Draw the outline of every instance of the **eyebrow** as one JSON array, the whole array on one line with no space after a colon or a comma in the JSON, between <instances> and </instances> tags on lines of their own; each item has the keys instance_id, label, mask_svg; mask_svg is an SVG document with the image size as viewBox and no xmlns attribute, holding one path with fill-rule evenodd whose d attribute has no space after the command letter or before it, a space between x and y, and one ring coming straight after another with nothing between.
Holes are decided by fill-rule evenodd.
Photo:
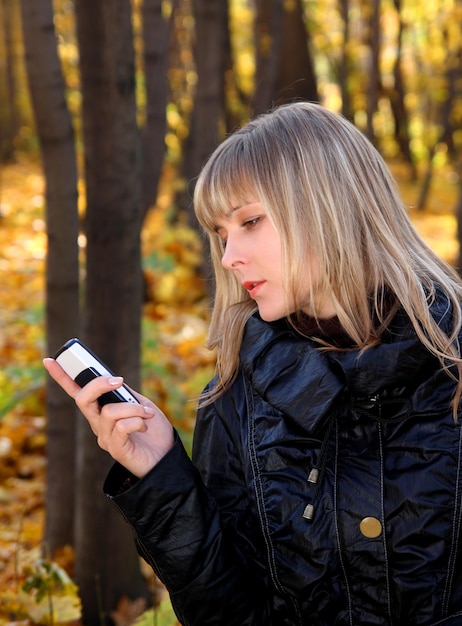
<instances>
[{"instance_id":1,"label":"eyebrow","mask_svg":"<svg viewBox=\"0 0 462 626\"><path fill-rule=\"evenodd\" d=\"M229 211L224 214L225 217L230 217L233 213L241 208L247 205L236 205L238 206L231 207ZM215 225L213 229L215 233L219 234L217 233L224 227L220 225Z\"/></svg>"},{"instance_id":2,"label":"eyebrow","mask_svg":"<svg viewBox=\"0 0 462 626\"><path fill-rule=\"evenodd\" d=\"M232 206L228 212L224 214L226 217L230 217L233 213L242 208L247 206L251 206L252 204L256 204L260 202L259 200L254 200L256 201L246 202L243 204ZM214 232L218 233L219 230L224 227L215 224L214 228Z\"/></svg>"},{"instance_id":3,"label":"eyebrow","mask_svg":"<svg viewBox=\"0 0 462 626\"><path fill-rule=\"evenodd\" d=\"M248 202L246 201L242 204L235 206L231 207L231 209L227 215L230 215L237 210L238 210L244 207L254 205L252 204L257 204L261 201L259 200L253 200L255 201Z\"/></svg>"}]
</instances>

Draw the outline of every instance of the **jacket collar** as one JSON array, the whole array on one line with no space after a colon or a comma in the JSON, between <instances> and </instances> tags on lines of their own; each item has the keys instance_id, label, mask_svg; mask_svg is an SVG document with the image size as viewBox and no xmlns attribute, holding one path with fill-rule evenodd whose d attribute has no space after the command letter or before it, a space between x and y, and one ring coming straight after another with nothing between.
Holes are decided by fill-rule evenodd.
<instances>
[{"instance_id":1,"label":"jacket collar","mask_svg":"<svg viewBox=\"0 0 462 626\"><path fill-rule=\"evenodd\" d=\"M407 396L434 371L440 367L437 359L421 344L405 313L399 309L381 344L364 351L350 350L342 352L320 350L318 343L297 333L286 320L267 323L256 313L247 321L240 354L242 370L254 391L266 401L286 414L298 417L303 414L313 427L324 422L344 397L355 398L387 397L391 395ZM432 312L444 330L449 324L448 305L447 298L441 297L432 304Z\"/></svg>"}]
</instances>

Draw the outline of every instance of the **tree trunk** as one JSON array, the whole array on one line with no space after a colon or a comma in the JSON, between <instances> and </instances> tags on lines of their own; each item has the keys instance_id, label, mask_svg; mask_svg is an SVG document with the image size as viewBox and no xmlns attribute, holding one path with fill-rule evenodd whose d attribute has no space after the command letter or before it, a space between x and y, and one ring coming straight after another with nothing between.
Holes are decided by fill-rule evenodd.
<instances>
[{"instance_id":1,"label":"tree trunk","mask_svg":"<svg viewBox=\"0 0 462 626\"><path fill-rule=\"evenodd\" d=\"M281 49L278 78L276 84L276 92L279 102L294 100L318 101L319 97L317 87L317 82L310 50L309 34L306 29L302 4L301 0L295 0L290 3L284 3Z\"/></svg>"},{"instance_id":2,"label":"tree trunk","mask_svg":"<svg viewBox=\"0 0 462 626\"><path fill-rule=\"evenodd\" d=\"M48 251L46 273L46 318L47 354L54 354L63 342L78 333L79 323L77 174L73 129L64 96L65 87L57 51L51 0L21 0L26 64L38 135L40 139L46 186L46 211L48 242ZM74 508L73 493L76 412L74 402L50 379L47 389L47 475L45 548L53 552L56 548L73 543Z\"/></svg>"},{"instance_id":3,"label":"tree trunk","mask_svg":"<svg viewBox=\"0 0 462 626\"><path fill-rule=\"evenodd\" d=\"M143 40L143 55L146 90L146 121L142 133L142 203L145 214L154 203L156 198L158 184L161 174L165 150L166 110L168 91L167 69L168 65L168 47L171 30L172 17L166 19L162 12L162 0L144 0L142 8Z\"/></svg>"},{"instance_id":4,"label":"tree trunk","mask_svg":"<svg viewBox=\"0 0 462 626\"><path fill-rule=\"evenodd\" d=\"M0 162L4 163L13 160L14 150L14 140L19 130L19 117L17 107L17 84L15 72L16 58L14 40L14 32L17 21L15 18L18 13L18 3L11 0L0 0L0 21L2 28L4 53L0 61L0 76L2 76L1 94L0 133Z\"/></svg>"},{"instance_id":5,"label":"tree trunk","mask_svg":"<svg viewBox=\"0 0 462 626\"><path fill-rule=\"evenodd\" d=\"M295 100L318 101L317 83L309 47L309 39L305 24L303 9L301 0L283 4L277 0L258 0L256 6L255 28L256 70L255 92L252 100L253 114L259 114L276 105Z\"/></svg>"},{"instance_id":6,"label":"tree trunk","mask_svg":"<svg viewBox=\"0 0 462 626\"><path fill-rule=\"evenodd\" d=\"M339 11L343 20L343 38L341 56L338 71L338 78L342 101L342 114L351 121L353 118L353 110L350 91L348 84L351 63L350 46L350 4L349 0L340 0L339 5Z\"/></svg>"},{"instance_id":7,"label":"tree trunk","mask_svg":"<svg viewBox=\"0 0 462 626\"><path fill-rule=\"evenodd\" d=\"M140 233L143 217L140 186L139 139L136 118L134 56L130 0L79 0L76 5L83 103L83 127L87 197L86 227L87 241L87 273L85 303L85 337L87 342L112 369L123 376L135 388L139 387L142 286ZM92 626L100 626L102 615L106 620L122 595L133 598L146 597L147 593L141 574L130 528L100 493L110 462L109 457L98 448L93 434L83 420L79 424L77 478L76 578L80 588L84 609L84 622Z\"/></svg>"},{"instance_id":8,"label":"tree trunk","mask_svg":"<svg viewBox=\"0 0 462 626\"><path fill-rule=\"evenodd\" d=\"M439 144L446 143L449 153L453 155L455 154L453 135L457 127L453 123L453 113L460 88L458 86L462 80L462 42L459 38L459 43L455 50L450 50L449 44L446 60L446 98L442 103L438 114L441 131L436 141L430 148L427 159L427 167L419 195L417 206L417 210L424 211L430 189L433 175L434 163L434 158Z\"/></svg>"},{"instance_id":9,"label":"tree trunk","mask_svg":"<svg viewBox=\"0 0 462 626\"><path fill-rule=\"evenodd\" d=\"M396 57L393 67L394 87L389 93L390 104L394 119L395 125L395 136L402 155L410 168L411 180L417 181L417 168L411 150L411 140L409 130L409 117L405 101L406 96L402 68L401 59L404 29L404 25L402 17L402 4L401 0L394 0L394 4L397 15L398 22L397 45Z\"/></svg>"},{"instance_id":10,"label":"tree trunk","mask_svg":"<svg viewBox=\"0 0 462 626\"><path fill-rule=\"evenodd\" d=\"M279 73L279 68L284 10L283 5L279 0L256 0L255 29L256 68L255 83L255 91L251 101L253 115L257 115L266 111L275 104L276 90L276 85Z\"/></svg>"},{"instance_id":11,"label":"tree trunk","mask_svg":"<svg viewBox=\"0 0 462 626\"><path fill-rule=\"evenodd\" d=\"M228 32L228 0L192 0L195 23L195 37L194 54L196 66L197 82L189 135L186 143L182 168L182 177L186 180L187 184L191 184L200 171L206 159L216 147L222 137L220 133L220 125L224 118L225 99L224 86ZM193 188L189 187L183 198L191 225L197 227L190 200Z\"/></svg>"},{"instance_id":12,"label":"tree trunk","mask_svg":"<svg viewBox=\"0 0 462 626\"><path fill-rule=\"evenodd\" d=\"M380 56L380 9L381 5L380 0L373 0L369 6L371 13L369 21L369 40L370 58L369 83L366 95L367 105L367 137L375 144L374 116L377 111L381 82L379 58Z\"/></svg>"}]
</instances>

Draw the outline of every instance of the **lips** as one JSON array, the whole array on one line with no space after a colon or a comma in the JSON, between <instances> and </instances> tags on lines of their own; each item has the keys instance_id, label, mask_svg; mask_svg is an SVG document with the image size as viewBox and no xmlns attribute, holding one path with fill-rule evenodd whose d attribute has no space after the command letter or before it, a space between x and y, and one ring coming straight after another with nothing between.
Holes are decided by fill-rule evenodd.
<instances>
[{"instance_id":1,"label":"lips","mask_svg":"<svg viewBox=\"0 0 462 626\"><path fill-rule=\"evenodd\" d=\"M257 292L261 285L263 285L265 281L247 281L242 283L242 286L248 291L250 296L253 297L255 296Z\"/></svg>"}]
</instances>

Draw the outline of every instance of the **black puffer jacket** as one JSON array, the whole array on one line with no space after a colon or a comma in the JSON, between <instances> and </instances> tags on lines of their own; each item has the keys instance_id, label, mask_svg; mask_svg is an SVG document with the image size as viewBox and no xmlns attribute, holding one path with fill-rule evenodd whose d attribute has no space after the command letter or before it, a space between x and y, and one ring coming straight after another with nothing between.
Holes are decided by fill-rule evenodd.
<instances>
[{"instance_id":1,"label":"black puffer jacket","mask_svg":"<svg viewBox=\"0 0 462 626\"><path fill-rule=\"evenodd\" d=\"M181 624L193 626L458 626L462 625L461 430L449 407L455 384L440 368L438 362L421 346L404 315L397 315L382 344L360 355L356 352L321 352L313 341L301 338L284 322L268 324L255 315L247 324L241 355L241 372L231 389L212 406L199 410L192 465L179 442L143 480L132 479L121 466L114 466L104 488L133 526L140 551L168 587ZM445 301L433 309L443 328L450 321ZM132 484L121 493L121 484Z\"/></svg>"}]
</instances>

